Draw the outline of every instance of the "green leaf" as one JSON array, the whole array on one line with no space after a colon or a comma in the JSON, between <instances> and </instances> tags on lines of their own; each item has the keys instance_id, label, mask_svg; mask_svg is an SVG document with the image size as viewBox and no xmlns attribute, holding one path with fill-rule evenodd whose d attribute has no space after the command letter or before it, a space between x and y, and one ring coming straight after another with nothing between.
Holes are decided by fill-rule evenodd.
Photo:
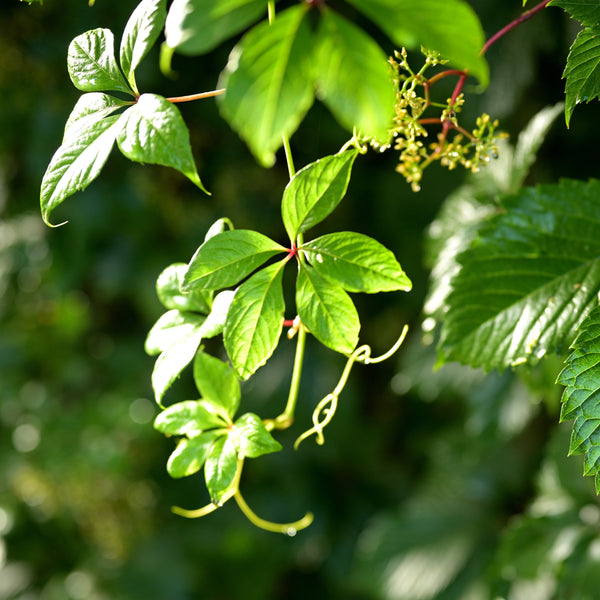
<instances>
[{"instance_id":1,"label":"green leaf","mask_svg":"<svg viewBox=\"0 0 600 600\"><path fill-rule=\"evenodd\" d=\"M281 12L270 26L267 22L261 23L248 32L231 52L228 63L220 78L219 87L228 90L220 99L219 106L224 117L246 142L259 161L265 166L273 166L275 159L275 152L282 144L282 134L291 137L314 101L312 62L313 58L313 40L307 17L307 5L290 7Z\"/></svg>"},{"instance_id":2,"label":"green leaf","mask_svg":"<svg viewBox=\"0 0 600 600\"><path fill-rule=\"evenodd\" d=\"M565 116L567 127L576 104L583 102L587 102L600 96L600 27L583 29L578 35L570 50L563 76L566 80L565 89L566 100L565 109Z\"/></svg>"},{"instance_id":3,"label":"green leaf","mask_svg":"<svg viewBox=\"0 0 600 600\"><path fill-rule=\"evenodd\" d=\"M281 444L275 440L266 428L262 420L256 415L252 413L246 413L235 421L234 428L230 435L236 445L240 457L245 457L254 458L269 453L280 451L282 448Z\"/></svg>"},{"instance_id":4,"label":"green leaf","mask_svg":"<svg viewBox=\"0 0 600 600\"><path fill-rule=\"evenodd\" d=\"M219 234L205 241L198 249L191 260L183 284L183 290L202 289L218 289L234 285L247 276L270 258L282 252L286 252L285 248L262 234L249 230L230 230Z\"/></svg>"},{"instance_id":5,"label":"green leaf","mask_svg":"<svg viewBox=\"0 0 600 600\"><path fill-rule=\"evenodd\" d=\"M70 138L78 137L80 130L85 131L92 124L98 122L117 110L128 104L115 97L101 92L90 92L82 95L76 103L67 120L65 127L62 143L64 144Z\"/></svg>"},{"instance_id":6,"label":"green leaf","mask_svg":"<svg viewBox=\"0 0 600 600\"><path fill-rule=\"evenodd\" d=\"M145 344L145 350L147 354L154 355L165 351L179 340L199 331L206 318L205 316L177 310L173 309L163 314L155 323L148 334Z\"/></svg>"},{"instance_id":7,"label":"green leaf","mask_svg":"<svg viewBox=\"0 0 600 600\"><path fill-rule=\"evenodd\" d=\"M100 112L93 116L78 120L77 135L70 135L53 156L42 180L40 196L41 211L44 222L50 226L49 218L50 213L68 197L78 191L83 190L98 176L107 159L114 144L115 140L123 125L121 117L117 116L104 117Z\"/></svg>"},{"instance_id":8,"label":"green leaf","mask_svg":"<svg viewBox=\"0 0 600 600\"><path fill-rule=\"evenodd\" d=\"M231 423L239 405L241 395L239 383L230 365L204 352L198 352L194 362L194 380L202 398L211 403L226 422Z\"/></svg>"},{"instance_id":9,"label":"green leaf","mask_svg":"<svg viewBox=\"0 0 600 600\"><path fill-rule=\"evenodd\" d=\"M573 338L575 330L588 308L596 303L600 282L600 208L597 199L600 194L600 183L596 181L584 182L565 180L556 185L524 188L521 192L503 199L504 213L491 220L468 249L457 258L461 269L452 281L453 290L448 298L449 308L442 331L439 362L458 361L488 370L524 363L536 364L545 354L564 351Z\"/></svg>"},{"instance_id":10,"label":"green leaf","mask_svg":"<svg viewBox=\"0 0 600 600\"><path fill-rule=\"evenodd\" d=\"M349 0L354 6L377 24L391 39L395 44L409 48L417 48L421 46L438 52L454 66L477 77L483 86L487 86L489 77L487 63L479 53L485 42L485 36L479 19L468 3L462 0L396 0Z\"/></svg>"},{"instance_id":11,"label":"green leaf","mask_svg":"<svg viewBox=\"0 0 600 600\"><path fill-rule=\"evenodd\" d=\"M181 439L176 448L168 459L167 466L167 470L171 477L176 478L180 478L191 475L197 472L201 469L208 457L215 442L218 438L225 439L223 435L215 432L207 432L191 439L185 438Z\"/></svg>"},{"instance_id":12,"label":"green leaf","mask_svg":"<svg viewBox=\"0 0 600 600\"><path fill-rule=\"evenodd\" d=\"M351 131L355 128L364 136L375 138L381 144L388 143L395 113L396 90L393 80L393 75L385 53L371 38L359 28L334 12L325 7L322 11L321 21L315 44L315 66L317 97L324 102L342 126Z\"/></svg>"},{"instance_id":13,"label":"green leaf","mask_svg":"<svg viewBox=\"0 0 600 600\"><path fill-rule=\"evenodd\" d=\"M296 300L297 310L302 322L321 343L330 348L347 356L357 347L360 323L357 311L352 301L348 295L341 287L333 286L310 267L302 264L297 278Z\"/></svg>"},{"instance_id":14,"label":"green leaf","mask_svg":"<svg viewBox=\"0 0 600 600\"><path fill-rule=\"evenodd\" d=\"M212 292L201 290L194 290L184 293L181 290L181 286L188 267L186 263L175 263L166 268L159 276L157 280L156 287L157 295L161 303L168 309L175 309L181 311L192 311L207 314L211 313L212 296Z\"/></svg>"},{"instance_id":15,"label":"green leaf","mask_svg":"<svg viewBox=\"0 0 600 600\"><path fill-rule=\"evenodd\" d=\"M197 172L190 144L189 132L177 107L163 97L153 94L142 94L135 105L130 108L124 115L124 123L117 139L120 149L124 155L132 161L155 164L174 168L182 173L201 189L206 192Z\"/></svg>"},{"instance_id":16,"label":"green leaf","mask_svg":"<svg viewBox=\"0 0 600 600\"><path fill-rule=\"evenodd\" d=\"M317 273L348 291L372 293L397 290L410 291L412 285L391 251L375 240L362 234L349 232L341 232L322 236L303 245L299 248L306 256Z\"/></svg>"},{"instance_id":17,"label":"green leaf","mask_svg":"<svg viewBox=\"0 0 600 600\"><path fill-rule=\"evenodd\" d=\"M226 428L227 424L218 413L212 403L205 400L193 401L195 400L189 400L176 403L168 407L157 416L154 422L154 428L166 435L181 435L191 437L199 436L205 430L216 428Z\"/></svg>"},{"instance_id":18,"label":"green leaf","mask_svg":"<svg viewBox=\"0 0 600 600\"><path fill-rule=\"evenodd\" d=\"M114 36L109 29L98 28L87 32L76 37L69 45L67 63L69 75L75 87L84 92L105 91L117 91L124 92L130 95L134 95L117 64L114 52Z\"/></svg>"},{"instance_id":19,"label":"green leaf","mask_svg":"<svg viewBox=\"0 0 600 600\"><path fill-rule=\"evenodd\" d=\"M552 0L548 5L562 8L574 18L580 21L585 26L594 26L600 24L600 6L596 0Z\"/></svg>"},{"instance_id":20,"label":"green leaf","mask_svg":"<svg viewBox=\"0 0 600 600\"><path fill-rule=\"evenodd\" d=\"M165 27L166 44L180 53L190 55L197 55L205 53L217 47L221 42L242 31L254 22L265 12L266 4L264 0L220 0L216 2L212 0L174 0L169 9Z\"/></svg>"},{"instance_id":21,"label":"green leaf","mask_svg":"<svg viewBox=\"0 0 600 600\"><path fill-rule=\"evenodd\" d=\"M224 328L228 312L235 292L231 290L224 290L215 297L212 308L201 328L203 338L212 338L222 333Z\"/></svg>"},{"instance_id":22,"label":"green leaf","mask_svg":"<svg viewBox=\"0 0 600 600\"><path fill-rule=\"evenodd\" d=\"M137 92L137 88L134 71L157 40L162 31L166 16L166 0L142 0L135 9L129 18L122 37L120 49L120 60L121 66L132 89Z\"/></svg>"},{"instance_id":23,"label":"green leaf","mask_svg":"<svg viewBox=\"0 0 600 600\"><path fill-rule=\"evenodd\" d=\"M283 326L284 309L285 309L282 286L282 275L285 261L280 261L257 272L244 283L236 292L228 313L224 334L224 344L234 368L241 379L246 379L265 363L276 348Z\"/></svg>"},{"instance_id":24,"label":"green leaf","mask_svg":"<svg viewBox=\"0 0 600 600\"><path fill-rule=\"evenodd\" d=\"M298 234L302 233L325 219L337 206L345 194L350 180L352 166L358 154L357 150L351 150L342 153L322 158L308 165L296 173L285 189L282 200L282 218L290 240L295 241Z\"/></svg>"},{"instance_id":25,"label":"green leaf","mask_svg":"<svg viewBox=\"0 0 600 600\"><path fill-rule=\"evenodd\" d=\"M155 363L152 375L152 384L157 403L161 404L164 394L184 368L191 362L197 350L202 338L201 326L204 321L205 317L187 312L183 313L174 310L166 313L160 318L150 331L146 340L145 348L147 353L152 354L161 353Z\"/></svg>"},{"instance_id":26,"label":"green leaf","mask_svg":"<svg viewBox=\"0 0 600 600\"><path fill-rule=\"evenodd\" d=\"M579 326L579 333L572 347L572 351L565 362L565 366L556 382L565 386L562 399L561 422L574 419L574 421L569 454L584 454L584 475L595 475L596 492L600 494L600 415L600 307L595 307Z\"/></svg>"},{"instance_id":27,"label":"green leaf","mask_svg":"<svg viewBox=\"0 0 600 600\"><path fill-rule=\"evenodd\" d=\"M222 499L228 489L234 481L237 469L237 452L234 444L229 436L222 436L214 442L206 459L205 468L205 477L206 483L212 502L217 505L220 505Z\"/></svg>"}]
</instances>

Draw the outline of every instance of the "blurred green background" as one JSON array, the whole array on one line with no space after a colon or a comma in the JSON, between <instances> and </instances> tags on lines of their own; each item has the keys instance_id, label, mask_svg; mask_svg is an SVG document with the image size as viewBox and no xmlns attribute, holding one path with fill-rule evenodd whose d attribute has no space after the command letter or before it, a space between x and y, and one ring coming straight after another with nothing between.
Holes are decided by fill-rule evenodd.
<instances>
[{"instance_id":1,"label":"blurred green background","mask_svg":"<svg viewBox=\"0 0 600 600\"><path fill-rule=\"evenodd\" d=\"M594 598L600 582L600 513L592 482L581 477L581 460L567 457L569 425L557 427L560 390L552 384L560 364L555 359L534 372L484 375L453 364L433 373L433 338L421 330L422 307L428 286L425 234L445 199L466 177L432 167L416 196L394 170L394 153L358 159L346 200L321 227L362 231L392 248L415 285L413 293L356 298L363 321L363 339L379 354L392 344L405 322L411 326L410 338L397 357L381 365L355 368L322 448L308 440L298 453L290 449L296 436L308 427L314 405L334 386L344 365L341 357L310 343L295 426L278 436L286 449L247 464L242 488L249 503L266 519L289 521L313 510L316 523L292 539L254 529L232 504L200 520L186 520L169 512L173 504L195 509L208 501L201 475L175 482L168 477L164 466L174 443L152 429L155 408L149 381L154 360L143 353L144 337L162 310L153 290L157 275L172 262L187 262L215 219L227 215L236 225L284 239L278 204L288 176L282 155L274 169L263 170L221 119L212 100L179 106L190 128L199 173L213 195L207 198L175 171L130 163L114 151L98 180L58 209L56 219L70 222L57 230L43 226L39 212L39 185L78 95L65 72L69 40L90 28L109 27L118 39L136 1L97 0L92 8L82 0L46 0L43 6L5 0L0 8L0 600L229 600L495 598ZM561 72L577 27L557 9L549 9L499 42L489 53L492 84L483 94L467 86L466 123L485 109L513 139L537 111L563 99ZM561 176L587 178L597 175L597 104L578 106L569 131L558 117L529 176L529 183L554 182ZM144 61L138 80L140 89L172 96L214 89L231 43L202 58L174 57L175 80L159 74L156 50ZM285 402L294 348L283 343L268 366L243 387L247 410L276 416ZM297 167L337 150L348 137L318 103L291 142ZM518 15L522 2L472 1L489 36ZM170 393L174 400L194 394L185 375Z\"/></svg>"}]
</instances>

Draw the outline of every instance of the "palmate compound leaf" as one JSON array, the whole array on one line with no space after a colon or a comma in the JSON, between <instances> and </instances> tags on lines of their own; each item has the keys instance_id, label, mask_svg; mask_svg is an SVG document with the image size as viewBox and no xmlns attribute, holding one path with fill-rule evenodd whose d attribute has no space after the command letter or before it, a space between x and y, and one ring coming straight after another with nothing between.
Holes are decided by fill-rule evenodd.
<instances>
[{"instance_id":1,"label":"palmate compound leaf","mask_svg":"<svg viewBox=\"0 0 600 600\"><path fill-rule=\"evenodd\" d=\"M302 245L300 249L306 256L314 270L326 279L350 292L374 293L399 290L410 291L412 285L391 251L375 240L362 234L351 232L340 232L322 236Z\"/></svg>"},{"instance_id":2,"label":"palmate compound leaf","mask_svg":"<svg viewBox=\"0 0 600 600\"><path fill-rule=\"evenodd\" d=\"M224 344L234 368L241 379L247 379L259 368L265 364L277 346L282 329L285 306L282 287L282 275L286 261L283 260L262 269L256 273L240 286L236 292L228 313L224 333Z\"/></svg>"},{"instance_id":3,"label":"palmate compound leaf","mask_svg":"<svg viewBox=\"0 0 600 600\"><path fill-rule=\"evenodd\" d=\"M439 347L438 363L457 361L487 370L525 363L535 364L547 353L564 351L573 340L575 330L589 309L596 304L600 282L600 206L597 200L600 193L600 181L586 182L563 180L559 184L529 188L502 199L505 213L493 218L467 250L458 257L460 269L452 281L452 290L447 301L448 307Z\"/></svg>"},{"instance_id":4,"label":"palmate compound leaf","mask_svg":"<svg viewBox=\"0 0 600 600\"><path fill-rule=\"evenodd\" d=\"M279 13L271 25L265 21L252 28L232 51L228 63L219 80L219 87L227 90L225 95L220 97L219 106L224 117L246 142L257 159L265 166L273 166L276 152L282 145L282 135L290 136L297 128L314 101L312 58L313 54L313 38L307 15L308 8L305 4L301 6L293 6Z\"/></svg>"},{"instance_id":5,"label":"palmate compound leaf","mask_svg":"<svg viewBox=\"0 0 600 600\"><path fill-rule=\"evenodd\" d=\"M166 44L180 53L190 55L198 55L209 51L213 49L226 39L240 32L259 18L266 10L266 3L262 0L221 0L217 2L213 0L174 0L169 9L165 27Z\"/></svg>"},{"instance_id":6,"label":"palmate compound leaf","mask_svg":"<svg viewBox=\"0 0 600 600\"><path fill-rule=\"evenodd\" d=\"M352 167L358 153L355 149L338 154L324 157L308 165L296 173L284 190L282 201L282 220L291 241L295 243L297 235L306 231L326 218L336 207L345 195L350 179Z\"/></svg>"},{"instance_id":7,"label":"palmate compound leaf","mask_svg":"<svg viewBox=\"0 0 600 600\"><path fill-rule=\"evenodd\" d=\"M581 102L588 102L600 96L600 26L595 26L581 31L578 35L570 50L563 76L566 80L565 89L565 119L568 127L575 105Z\"/></svg>"},{"instance_id":8,"label":"palmate compound leaf","mask_svg":"<svg viewBox=\"0 0 600 600\"><path fill-rule=\"evenodd\" d=\"M487 86L489 76L487 63L479 53L485 42L485 36L479 19L468 3L462 0L378 0L350 0L351 4L377 24L392 40L395 44L409 48L417 48L421 46L438 52L455 67L466 70L477 78L483 86Z\"/></svg>"},{"instance_id":9,"label":"palmate compound leaf","mask_svg":"<svg viewBox=\"0 0 600 600\"><path fill-rule=\"evenodd\" d=\"M596 307L589 314L579 327L579 333L572 347L572 351L565 363L565 367L556 382L565 386L562 400L561 421L574 420L569 454L584 454L584 475L595 475L596 492L600 494L600 307Z\"/></svg>"}]
</instances>

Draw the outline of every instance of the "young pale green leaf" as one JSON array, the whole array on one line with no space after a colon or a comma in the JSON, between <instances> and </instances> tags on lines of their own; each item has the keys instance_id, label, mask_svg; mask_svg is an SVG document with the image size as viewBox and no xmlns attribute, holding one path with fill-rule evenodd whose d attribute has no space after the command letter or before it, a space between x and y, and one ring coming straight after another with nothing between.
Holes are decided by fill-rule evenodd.
<instances>
[{"instance_id":1,"label":"young pale green leaf","mask_svg":"<svg viewBox=\"0 0 600 600\"><path fill-rule=\"evenodd\" d=\"M187 291L194 289L219 289L234 285L240 281L269 259L279 253L286 252L285 248L262 234L249 230L230 230L211 237L200 246L192 258L183 282L183 289Z\"/></svg>"},{"instance_id":2,"label":"young pale green leaf","mask_svg":"<svg viewBox=\"0 0 600 600\"><path fill-rule=\"evenodd\" d=\"M224 290L215 297L211 310L206 320L203 324L201 329L203 338L208 339L216 336L222 333L224 328L229 308L233 299L235 292L231 290Z\"/></svg>"},{"instance_id":3,"label":"young pale green leaf","mask_svg":"<svg viewBox=\"0 0 600 600\"><path fill-rule=\"evenodd\" d=\"M201 434L205 430L217 428L226 428L227 424L217 412L212 404L205 400L189 400L176 403L168 407L158 414L154 422L154 428L166 435L179 435L191 437L195 437Z\"/></svg>"},{"instance_id":4,"label":"young pale green leaf","mask_svg":"<svg viewBox=\"0 0 600 600\"><path fill-rule=\"evenodd\" d=\"M124 124L117 138L118 145L123 154L132 161L161 165L174 168L190 179L197 187L206 192L197 172L190 144L189 132L177 107L163 97L153 94L142 94L135 105L123 114Z\"/></svg>"},{"instance_id":5,"label":"young pale green leaf","mask_svg":"<svg viewBox=\"0 0 600 600\"><path fill-rule=\"evenodd\" d=\"M54 154L42 180L40 196L41 213L45 224L52 225L49 221L50 213L68 197L78 191L83 190L98 176L108 157L118 134L122 127L122 118L118 116L103 117L99 112L95 115L79 120L76 135L70 135Z\"/></svg>"},{"instance_id":6,"label":"young pale green leaf","mask_svg":"<svg viewBox=\"0 0 600 600\"><path fill-rule=\"evenodd\" d=\"M338 352L348 355L357 347L360 326L360 320L354 304L346 292L340 286L333 286L310 267L302 264L298 274L296 293L296 302L298 314L302 322L316 339L326 346Z\"/></svg>"},{"instance_id":7,"label":"young pale green leaf","mask_svg":"<svg viewBox=\"0 0 600 600\"><path fill-rule=\"evenodd\" d=\"M322 11L320 26L316 39L315 66L317 97L324 102L342 126L352 132L355 128L364 136L372 138L383 145L389 142L395 109L396 91L390 66L386 55L373 39L356 26L325 7Z\"/></svg>"},{"instance_id":8,"label":"young pale green leaf","mask_svg":"<svg viewBox=\"0 0 600 600\"><path fill-rule=\"evenodd\" d=\"M359 151L351 150L342 153L322 158L308 165L296 173L285 189L282 200L282 218L287 232L291 241L295 242L297 236L325 219L336 207L346 193L351 174L351 169Z\"/></svg>"},{"instance_id":9,"label":"young pale green leaf","mask_svg":"<svg viewBox=\"0 0 600 600\"><path fill-rule=\"evenodd\" d=\"M152 356L165 351L180 339L193 335L199 331L206 318L205 316L200 315L185 311L184 312L174 309L165 313L158 319L149 332L145 342L145 349L146 353Z\"/></svg>"},{"instance_id":10,"label":"young pale green leaf","mask_svg":"<svg viewBox=\"0 0 600 600\"><path fill-rule=\"evenodd\" d=\"M264 0L220 0L216 2L212 0L174 0L169 9L165 27L166 44L180 53L190 55L197 55L205 53L217 47L221 42L242 31L258 19L265 11L266 5Z\"/></svg>"},{"instance_id":11,"label":"young pale green leaf","mask_svg":"<svg viewBox=\"0 0 600 600\"><path fill-rule=\"evenodd\" d=\"M556 382L565 386L562 400L561 421L574 420L569 454L584 454L584 475L595 475L596 492L600 494L600 324L600 307L595 307L580 325L578 336L572 346L572 351L565 363L565 367Z\"/></svg>"},{"instance_id":12,"label":"young pale green leaf","mask_svg":"<svg viewBox=\"0 0 600 600\"><path fill-rule=\"evenodd\" d=\"M273 166L275 159L275 152L282 144L282 135L291 136L297 128L314 101L313 74L312 70L313 54L313 39L307 16L307 5L292 7L282 11L271 25L267 22L260 23L247 33L232 51L227 65L220 78L219 87L228 90L220 99L219 106L224 117L246 142L257 159L265 166Z\"/></svg>"},{"instance_id":13,"label":"young pale green leaf","mask_svg":"<svg viewBox=\"0 0 600 600\"><path fill-rule=\"evenodd\" d=\"M205 468L205 479L208 491L212 501L215 505L220 505L222 499L234 481L237 470L238 460L236 448L229 436L222 436L214 442L206 459Z\"/></svg>"},{"instance_id":14,"label":"young pale green leaf","mask_svg":"<svg viewBox=\"0 0 600 600\"><path fill-rule=\"evenodd\" d=\"M204 320L204 317L190 313L180 313L171 317L171 315L180 311L170 311L159 319L150 332L146 341L146 352L155 353L158 348L161 352L155 363L152 375L152 385L157 403L161 404L164 394L181 372L192 360L202 339L201 324ZM169 323L168 318L173 318L173 322Z\"/></svg>"},{"instance_id":15,"label":"young pale green leaf","mask_svg":"<svg viewBox=\"0 0 600 600\"><path fill-rule=\"evenodd\" d=\"M565 89L565 117L568 128L571 116L576 105L581 102L588 102L600 96L600 26L592 28L586 28L579 33L570 50L563 76L566 80Z\"/></svg>"},{"instance_id":16,"label":"young pale green leaf","mask_svg":"<svg viewBox=\"0 0 600 600\"><path fill-rule=\"evenodd\" d=\"M114 52L114 36L109 29L99 28L87 32L76 37L69 45L67 62L69 75L76 88L84 92L107 91L119 91L134 95L133 91L124 77L117 64Z\"/></svg>"},{"instance_id":17,"label":"young pale green leaf","mask_svg":"<svg viewBox=\"0 0 600 600\"><path fill-rule=\"evenodd\" d=\"M183 280L188 267L186 263L175 263L166 268L159 276L156 283L156 289L158 298L165 308L170 309L175 309L179 311L193 311L208 315L211 311L211 307L213 300L213 292L204 290L194 290L184 293L181 290Z\"/></svg>"},{"instance_id":18,"label":"young pale green leaf","mask_svg":"<svg viewBox=\"0 0 600 600\"><path fill-rule=\"evenodd\" d=\"M157 40L162 31L166 16L166 0L142 0L135 9L131 15L124 30L120 48L120 64L132 89L137 93L137 88L134 71Z\"/></svg>"},{"instance_id":19,"label":"young pale green leaf","mask_svg":"<svg viewBox=\"0 0 600 600\"><path fill-rule=\"evenodd\" d=\"M299 248L305 254L315 271L335 284L350 292L360 292L373 293L398 290L410 291L412 284L391 251L375 240L362 234L350 232L341 232L322 236L303 245Z\"/></svg>"},{"instance_id":20,"label":"young pale green leaf","mask_svg":"<svg viewBox=\"0 0 600 600\"><path fill-rule=\"evenodd\" d=\"M198 352L194 362L194 379L198 390L203 399L209 402L227 423L231 423L239 405L241 395L239 383L230 365L204 352Z\"/></svg>"},{"instance_id":21,"label":"young pale green leaf","mask_svg":"<svg viewBox=\"0 0 600 600\"><path fill-rule=\"evenodd\" d=\"M565 180L559 184L525 189L503 199L504 213L492 219L468 249L457 258L461 269L452 281L453 290L446 301L449 307L443 327L439 351L439 362L458 361L488 370L526 363L535 364L547 353L564 351L573 338L575 330L589 307L596 304L600 282L600 209L597 199L600 194L600 181L584 182Z\"/></svg>"},{"instance_id":22,"label":"young pale green leaf","mask_svg":"<svg viewBox=\"0 0 600 600\"><path fill-rule=\"evenodd\" d=\"M182 478L193 474L199 471L204 464L216 440L220 437L224 439L224 435L214 432L207 432L191 439L185 438L181 439L176 448L168 459L167 466L167 470L170 476L174 478Z\"/></svg>"},{"instance_id":23,"label":"young pale green leaf","mask_svg":"<svg viewBox=\"0 0 600 600\"><path fill-rule=\"evenodd\" d=\"M245 457L254 458L269 453L280 451L282 447L280 443L275 440L265 426L263 422L256 414L250 413L246 413L235 421L233 432L230 434L237 448L240 457Z\"/></svg>"},{"instance_id":24,"label":"young pale green leaf","mask_svg":"<svg viewBox=\"0 0 600 600\"><path fill-rule=\"evenodd\" d=\"M284 309L285 309L282 286L282 275L285 261L280 261L257 272L251 277L237 290L228 312L224 334L224 344L234 368L241 379L247 379L267 361L277 346L283 326Z\"/></svg>"},{"instance_id":25,"label":"young pale green leaf","mask_svg":"<svg viewBox=\"0 0 600 600\"><path fill-rule=\"evenodd\" d=\"M409 48L417 48L421 46L438 52L454 66L477 77L483 86L487 86L489 76L487 64L480 52L485 42L485 36L480 22L476 14L466 1L461 0L390 0L349 0L356 8L376 23L390 38L395 44Z\"/></svg>"},{"instance_id":26,"label":"young pale green leaf","mask_svg":"<svg viewBox=\"0 0 600 600\"><path fill-rule=\"evenodd\" d=\"M85 131L89 128L91 124L98 122L117 110L127 105L127 103L113 96L100 92L90 92L82 95L75 105L68 118L65 126L62 144L66 143L68 139L78 137L80 131Z\"/></svg>"},{"instance_id":27,"label":"young pale green leaf","mask_svg":"<svg viewBox=\"0 0 600 600\"><path fill-rule=\"evenodd\" d=\"M594 26L600 24L600 6L597 0L552 0L548 5L562 8L574 18L580 21L585 26Z\"/></svg>"}]
</instances>

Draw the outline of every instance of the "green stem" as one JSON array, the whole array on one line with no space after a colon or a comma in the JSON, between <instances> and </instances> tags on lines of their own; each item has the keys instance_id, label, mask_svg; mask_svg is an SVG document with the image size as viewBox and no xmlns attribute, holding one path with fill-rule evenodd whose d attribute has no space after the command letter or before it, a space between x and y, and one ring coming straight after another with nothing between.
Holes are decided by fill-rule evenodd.
<instances>
[{"instance_id":1,"label":"green stem","mask_svg":"<svg viewBox=\"0 0 600 600\"><path fill-rule=\"evenodd\" d=\"M294 177L295 173L295 169L290 145L289 138L286 134L282 134L283 145L285 153L289 176L290 180Z\"/></svg>"},{"instance_id":2,"label":"green stem","mask_svg":"<svg viewBox=\"0 0 600 600\"><path fill-rule=\"evenodd\" d=\"M275 0L269 0L267 4L268 12L268 20L269 24L272 24L275 17Z\"/></svg>"}]
</instances>

